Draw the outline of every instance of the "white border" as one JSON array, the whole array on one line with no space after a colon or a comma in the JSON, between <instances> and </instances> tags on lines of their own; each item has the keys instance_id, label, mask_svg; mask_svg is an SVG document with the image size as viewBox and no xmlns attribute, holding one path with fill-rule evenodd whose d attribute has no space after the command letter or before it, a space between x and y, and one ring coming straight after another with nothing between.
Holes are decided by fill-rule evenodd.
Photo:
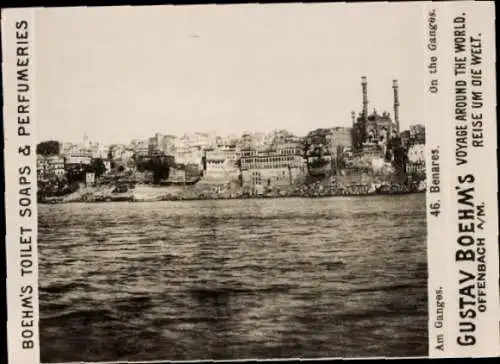
<instances>
[{"instance_id":1,"label":"white border","mask_svg":"<svg viewBox=\"0 0 500 364\"><path fill-rule=\"evenodd\" d=\"M36 173L36 135L34 78L35 74L35 9L6 9L1 12L2 39L3 57L2 62L4 101L4 139L5 173L6 237L8 319L7 323L8 343L8 355L9 363L38 363L40 359L38 328L38 260L36 239L37 235ZM16 31L22 32L28 30L28 47L29 59L27 67L29 91L21 93L29 100L29 111L26 115L30 117L30 124L25 125L31 135L18 136L18 100L17 83L17 72L19 68L17 64L17 58ZM32 286L33 323L32 332L33 348L23 348L23 319L25 325L29 325L30 318L23 314L21 288L28 286ZM20 242L20 227L33 230L24 236L30 235L32 239L32 274L21 276L21 250L23 246ZM29 186L20 184L20 169L24 166L29 166L31 170L29 175L23 174L30 182L31 205L24 207L20 205L20 190ZM21 216L19 209L30 207L32 212L31 216ZM19 149L27 146L31 147L31 153L26 155L19 153ZM20 21L27 21L27 28L17 29L15 24ZM26 336L31 335L25 331Z\"/></svg>"},{"instance_id":2,"label":"white border","mask_svg":"<svg viewBox=\"0 0 500 364\"><path fill-rule=\"evenodd\" d=\"M435 8L437 12L438 36L438 50L434 53L439 59L439 94L432 95L425 90L432 76L427 73L423 83L426 100L426 138L427 166L432 165L431 150L440 145L441 187L440 194L427 193L427 206L438 199L442 207L440 217L436 218L428 210L427 220L428 244L429 357L463 357L496 356L500 354L500 335L498 325L500 314L500 303L498 289L498 252L497 199L496 152L495 77L494 3L461 2L445 3L421 2L423 49L428 36L427 17L429 10ZM2 9L3 81L4 96L5 178L6 225L8 229L6 237L7 263L8 333L9 363L40 363L38 331L38 259L33 260L33 275L22 277L20 273L20 259L19 226L34 229L33 255L37 257L36 161L35 62L35 14L44 9ZM470 161L468 166L477 178L477 201L487 201L486 210L487 222L483 233L487 239L488 261L488 312L476 320L478 343L473 347L459 347L456 342L458 312L457 295L457 267L454 257L456 246L456 198L454 189L456 176L463 173L462 168L456 167L454 159L453 88L453 58L452 17L461 12L467 12L468 34L481 32L483 36L484 82L485 105L483 109L485 124L485 149L469 149ZM30 58L29 75L31 88L29 93L31 125L29 137L17 135L17 111L15 33L15 23L19 20L26 20L29 24L30 34L29 38ZM22 317L20 288L27 285L33 285L33 303L35 325L33 331L34 349L22 349L21 325ZM19 216L19 167L24 165L32 166L31 205L33 213L28 219ZM435 326L434 314L436 310L435 291L442 286L445 304L443 328L438 330ZM435 350L435 336L441 333L446 341L444 351ZM33 152L28 157L18 154L18 147L30 144ZM432 171L427 167L427 182L429 186L432 178ZM263 361L273 360L286 361L293 359L268 359ZM102 363L122 363L125 361L99 362ZM339 359L334 358L308 359L310 360ZM234 361L254 361L254 358ZM149 363L172 362L182 361L159 361Z\"/></svg>"}]
</instances>

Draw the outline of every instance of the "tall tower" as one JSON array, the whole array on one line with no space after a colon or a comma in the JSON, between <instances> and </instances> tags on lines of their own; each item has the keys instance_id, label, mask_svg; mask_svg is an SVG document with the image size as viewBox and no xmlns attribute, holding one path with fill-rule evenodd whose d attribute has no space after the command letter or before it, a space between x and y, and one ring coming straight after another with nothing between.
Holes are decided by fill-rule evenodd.
<instances>
[{"instance_id":1,"label":"tall tower","mask_svg":"<svg viewBox=\"0 0 500 364\"><path fill-rule=\"evenodd\" d=\"M398 80L393 80L393 84L394 102L394 121L396 125L396 132L398 135L400 131L399 120L399 105L400 107L399 100Z\"/></svg>"},{"instance_id":2,"label":"tall tower","mask_svg":"<svg viewBox=\"0 0 500 364\"><path fill-rule=\"evenodd\" d=\"M363 102L362 116L363 122L366 122L367 121L368 113L368 107L367 88L367 80L366 76L362 76L361 79L362 90Z\"/></svg>"},{"instance_id":3,"label":"tall tower","mask_svg":"<svg viewBox=\"0 0 500 364\"><path fill-rule=\"evenodd\" d=\"M351 111L352 127L356 126L355 125L356 120L355 119L355 111Z\"/></svg>"},{"instance_id":4,"label":"tall tower","mask_svg":"<svg viewBox=\"0 0 500 364\"><path fill-rule=\"evenodd\" d=\"M85 131L83 138L83 148L88 149L89 147L89 139L87 134Z\"/></svg>"}]
</instances>

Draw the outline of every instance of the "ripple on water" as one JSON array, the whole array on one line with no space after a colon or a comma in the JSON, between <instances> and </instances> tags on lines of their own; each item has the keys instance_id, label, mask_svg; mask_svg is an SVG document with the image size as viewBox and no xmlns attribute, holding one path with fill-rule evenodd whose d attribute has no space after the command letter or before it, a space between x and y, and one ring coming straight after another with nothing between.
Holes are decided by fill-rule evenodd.
<instances>
[{"instance_id":1,"label":"ripple on water","mask_svg":"<svg viewBox=\"0 0 500 364\"><path fill-rule=\"evenodd\" d=\"M41 357L43 362L137 360L166 360L305 357L427 356L427 287L425 195L388 196L358 198L198 201L175 202L44 205L39 206L39 250Z\"/></svg>"}]
</instances>

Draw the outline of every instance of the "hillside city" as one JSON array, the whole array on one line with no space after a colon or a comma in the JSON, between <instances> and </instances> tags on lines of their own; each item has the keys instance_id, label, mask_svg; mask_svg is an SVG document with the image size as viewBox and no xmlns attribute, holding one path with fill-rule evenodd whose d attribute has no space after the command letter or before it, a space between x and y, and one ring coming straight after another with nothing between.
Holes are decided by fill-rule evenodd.
<instances>
[{"instance_id":1,"label":"hillside city","mask_svg":"<svg viewBox=\"0 0 500 364\"><path fill-rule=\"evenodd\" d=\"M398 193L420 191L425 188L425 127L421 124L411 125L408 130L400 130L398 82L393 80L394 100L393 113L372 111L368 113L367 80L362 76L362 111L351 113L351 126L313 129L304 136L297 136L285 130L275 130L269 133L258 132L224 136L213 133L193 132L179 136L158 133L146 139L136 139L127 144L106 145L91 140L85 135L79 144L53 140L41 142L37 147L37 166L38 196L40 201L73 196L73 200L99 200L99 194L107 194L106 200L123 198L130 200L130 191L142 186L162 186L167 195L166 199L201 198L232 198L246 196L312 196L355 195L379 192Z\"/></svg>"}]
</instances>

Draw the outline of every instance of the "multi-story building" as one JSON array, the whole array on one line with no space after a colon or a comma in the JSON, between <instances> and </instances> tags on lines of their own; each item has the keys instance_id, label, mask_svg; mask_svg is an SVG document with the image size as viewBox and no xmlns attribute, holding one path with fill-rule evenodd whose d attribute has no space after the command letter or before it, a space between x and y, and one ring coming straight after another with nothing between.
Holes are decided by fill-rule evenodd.
<instances>
[{"instance_id":1,"label":"multi-story building","mask_svg":"<svg viewBox=\"0 0 500 364\"><path fill-rule=\"evenodd\" d=\"M241 159L241 169L244 170L258 169L281 168L297 168L301 167L305 164L305 160L302 156L294 155L289 155L277 154L273 152L266 153L259 153L255 156L243 157Z\"/></svg>"},{"instance_id":2,"label":"multi-story building","mask_svg":"<svg viewBox=\"0 0 500 364\"><path fill-rule=\"evenodd\" d=\"M150 148L149 145L150 140L148 139L136 139L131 142L131 148L136 155L140 157L148 156Z\"/></svg>"},{"instance_id":3,"label":"multi-story building","mask_svg":"<svg viewBox=\"0 0 500 364\"><path fill-rule=\"evenodd\" d=\"M201 171L202 166L203 156L203 152L200 147L187 147L177 147L174 154L176 164L183 164L185 165L190 164L194 164L198 165Z\"/></svg>"},{"instance_id":4,"label":"multi-story building","mask_svg":"<svg viewBox=\"0 0 500 364\"><path fill-rule=\"evenodd\" d=\"M45 156L37 155L37 178L41 180L44 179L54 177L62 177L66 174L65 167L65 157L58 155Z\"/></svg>"},{"instance_id":5,"label":"multi-story building","mask_svg":"<svg viewBox=\"0 0 500 364\"><path fill-rule=\"evenodd\" d=\"M260 147L264 146L269 145L271 141L273 136L272 134L268 134L261 132L256 132L251 134L251 138L253 143L255 147Z\"/></svg>"},{"instance_id":6,"label":"multi-story building","mask_svg":"<svg viewBox=\"0 0 500 364\"><path fill-rule=\"evenodd\" d=\"M332 170L333 155L334 153L331 149L331 129L317 129L308 133L304 141L305 156L309 174L314 175L324 175L328 173Z\"/></svg>"},{"instance_id":7,"label":"multi-story building","mask_svg":"<svg viewBox=\"0 0 500 364\"><path fill-rule=\"evenodd\" d=\"M303 148L301 144L297 142L292 142L291 139L282 139L278 140L275 138L271 146L251 149L241 150L240 165L243 186L249 187L253 190L261 188L287 187L304 178L307 172L307 168L306 161L303 156Z\"/></svg>"},{"instance_id":8,"label":"multi-story building","mask_svg":"<svg viewBox=\"0 0 500 364\"><path fill-rule=\"evenodd\" d=\"M65 161L64 157L58 155L54 155L52 156L48 156L47 159L47 173L54 176L61 177L65 175Z\"/></svg>"},{"instance_id":9,"label":"multi-story building","mask_svg":"<svg viewBox=\"0 0 500 364\"><path fill-rule=\"evenodd\" d=\"M96 180L95 173L91 172L87 172L85 175L85 182L87 186L94 186L96 182Z\"/></svg>"},{"instance_id":10,"label":"multi-story building","mask_svg":"<svg viewBox=\"0 0 500 364\"><path fill-rule=\"evenodd\" d=\"M78 145L70 142L62 142L64 143L60 143L60 155L66 156L68 154L72 151L77 149L78 147Z\"/></svg>"},{"instance_id":11,"label":"multi-story building","mask_svg":"<svg viewBox=\"0 0 500 364\"><path fill-rule=\"evenodd\" d=\"M204 172L204 178L218 178L223 179L225 174L226 166L226 155L218 150L213 151L206 151L205 154L203 166Z\"/></svg>"},{"instance_id":12,"label":"multi-story building","mask_svg":"<svg viewBox=\"0 0 500 364\"><path fill-rule=\"evenodd\" d=\"M147 155L150 157L157 156L161 155L161 140L162 138L160 134L156 134L155 136L149 138L148 141L148 150Z\"/></svg>"},{"instance_id":13,"label":"multi-story building","mask_svg":"<svg viewBox=\"0 0 500 364\"><path fill-rule=\"evenodd\" d=\"M176 141L177 137L173 135L164 135L160 143L160 150L166 155L174 155L175 151Z\"/></svg>"},{"instance_id":14,"label":"multi-story building","mask_svg":"<svg viewBox=\"0 0 500 364\"><path fill-rule=\"evenodd\" d=\"M408 147L407 158L408 160L405 167L407 174L413 174L411 175L418 174L423 175L425 172L425 144L413 144Z\"/></svg>"},{"instance_id":15,"label":"multi-story building","mask_svg":"<svg viewBox=\"0 0 500 364\"><path fill-rule=\"evenodd\" d=\"M212 132L209 133L196 132L192 133L185 133L178 141L178 146L182 148L183 147L196 147L202 150L211 149L215 148L216 144L216 134Z\"/></svg>"},{"instance_id":16,"label":"multi-story building","mask_svg":"<svg viewBox=\"0 0 500 364\"><path fill-rule=\"evenodd\" d=\"M148 156L143 154L138 156L130 147L126 147L122 145L116 145L111 150L111 155L113 163L115 168L119 168L123 167L125 169L129 169L135 166L134 155L137 159L146 158Z\"/></svg>"},{"instance_id":17,"label":"multi-story building","mask_svg":"<svg viewBox=\"0 0 500 364\"><path fill-rule=\"evenodd\" d=\"M413 144L415 145L410 146L408 150L408 161L411 163L424 163L425 161L425 145L423 144Z\"/></svg>"},{"instance_id":18,"label":"multi-story building","mask_svg":"<svg viewBox=\"0 0 500 364\"><path fill-rule=\"evenodd\" d=\"M255 144L251 134L249 133L243 133L240 139L238 144L238 148L241 150L248 150L255 149L256 147L256 142Z\"/></svg>"},{"instance_id":19,"label":"multi-story building","mask_svg":"<svg viewBox=\"0 0 500 364\"><path fill-rule=\"evenodd\" d=\"M90 164L91 160L92 160L93 154L91 150L87 148L79 148L71 151L67 154L66 160L66 164L72 165L77 164L87 165Z\"/></svg>"},{"instance_id":20,"label":"multi-story building","mask_svg":"<svg viewBox=\"0 0 500 364\"><path fill-rule=\"evenodd\" d=\"M236 135L228 135L226 136L217 136L216 139L216 149L236 148L240 140Z\"/></svg>"},{"instance_id":21,"label":"multi-story building","mask_svg":"<svg viewBox=\"0 0 500 364\"><path fill-rule=\"evenodd\" d=\"M41 155L37 155L36 165L37 167L37 178L40 180L46 178L47 170L47 158Z\"/></svg>"},{"instance_id":22,"label":"multi-story building","mask_svg":"<svg viewBox=\"0 0 500 364\"><path fill-rule=\"evenodd\" d=\"M348 127L335 127L330 129L331 130L331 134L327 136L327 140L329 144L329 148L333 155L338 155L339 150L343 150L347 148L352 148L352 128Z\"/></svg>"},{"instance_id":23,"label":"multi-story building","mask_svg":"<svg viewBox=\"0 0 500 364\"><path fill-rule=\"evenodd\" d=\"M209 150L205 152L203 167L204 171L204 180L212 180L229 181L232 179L237 178L239 173L236 161L236 152L235 148L229 148L225 149Z\"/></svg>"},{"instance_id":24,"label":"multi-story building","mask_svg":"<svg viewBox=\"0 0 500 364\"><path fill-rule=\"evenodd\" d=\"M95 159L100 158L100 159L104 159L108 158L109 146L101 144L102 143L96 142L93 142L89 143L89 148L91 152L91 157Z\"/></svg>"}]
</instances>

